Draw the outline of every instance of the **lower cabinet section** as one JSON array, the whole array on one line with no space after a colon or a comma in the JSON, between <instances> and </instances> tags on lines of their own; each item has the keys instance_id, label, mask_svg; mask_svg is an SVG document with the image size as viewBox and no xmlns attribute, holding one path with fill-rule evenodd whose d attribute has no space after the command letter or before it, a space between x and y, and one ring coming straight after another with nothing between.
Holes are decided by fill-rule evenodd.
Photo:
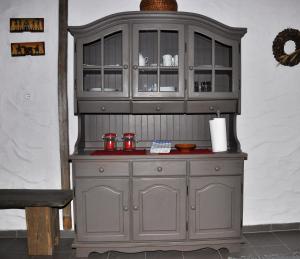
<instances>
[{"instance_id":1,"label":"lower cabinet section","mask_svg":"<svg viewBox=\"0 0 300 259\"><path fill-rule=\"evenodd\" d=\"M240 176L217 176L213 177L190 177L189 210L189 235L190 239L205 239L218 238L239 237L241 229L241 186L242 184Z\"/></svg>"},{"instance_id":2,"label":"lower cabinet section","mask_svg":"<svg viewBox=\"0 0 300 259\"><path fill-rule=\"evenodd\" d=\"M76 228L78 240L83 241L124 241L129 240L129 179L76 179L76 191L75 195L76 203Z\"/></svg>"},{"instance_id":3,"label":"lower cabinet section","mask_svg":"<svg viewBox=\"0 0 300 259\"><path fill-rule=\"evenodd\" d=\"M187 250L199 249L205 247L219 248L226 247L234 251L241 239L242 205L243 159L228 159L225 164L224 159L174 160L174 165L168 156L168 159L147 159L122 162L125 167L117 166L111 166L107 168L116 170L109 176L109 171L105 174L91 174L97 167L106 168L111 161L92 161L92 166L86 161L76 161L73 165L73 170L75 189L75 198L76 239L74 245L77 249L77 255L84 255L94 251L103 252L111 250L126 252L136 252L146 250L170 250L174 249ZM220 169L216 171L206 170L208 168L215 168L217 164ZM124 175L124 170L129 173Z\"/></svg>"},{"instance_id":4,"label":"lower cabinet section","mask_svg":"<svg viewBox=\"0 0 300 259\"><path fill-rule=\"evenodd\" d=\"M186 178L179 179L157 178L153 179L147 178L145 179L133 179L133 236L134 240L172 240L185 239L186 235L186 226L185 228L186 220Z\"/></svg>"}]
</instances>

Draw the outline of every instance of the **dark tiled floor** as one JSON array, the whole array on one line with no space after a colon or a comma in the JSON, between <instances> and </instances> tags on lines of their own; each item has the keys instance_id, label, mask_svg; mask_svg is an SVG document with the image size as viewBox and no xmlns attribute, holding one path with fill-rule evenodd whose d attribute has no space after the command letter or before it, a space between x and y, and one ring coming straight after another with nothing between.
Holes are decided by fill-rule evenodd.
<instances>
[{"instance_id":1,"label":"dark tiled floor","mask_svg":"<svg viewBox=\"0 0 300 259\"><path fill-rule=\"evenodd\" d=\"M169 251L167 252L158 251L152 252L147 252L132 254L128 254L116 252L112 252L101 254L93 253L89 255L89 259L221 259L243 259L282 258L300 259L300 231L293 231L268 232L264 233L249 233L244 235L245 242L241 246L241 252L230 254L225 248L218 251L208 248L200 250L188 252ZM71 249L72 239L61 239L59 248L55 251L53 256L27 256L27 246L25 238L0 238L0 259L75 259L75 251Z\"/></svg>"}]
</instances>

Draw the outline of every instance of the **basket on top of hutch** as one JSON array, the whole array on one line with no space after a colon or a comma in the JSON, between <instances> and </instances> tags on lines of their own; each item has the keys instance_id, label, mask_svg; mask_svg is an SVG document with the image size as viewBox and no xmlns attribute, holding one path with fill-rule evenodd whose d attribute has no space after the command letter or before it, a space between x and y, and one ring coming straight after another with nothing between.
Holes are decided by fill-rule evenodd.
<instances>
[{"instance_id":1,"label":"basket on top of hutch","mask_svg":"<svg viewBox=\"0 0 300 259\"><path fill-rule=\"evenodd\" d=\"M71 157L73 168L75 226L76 236L73 246L78 256L87 256L91 252L105 252L111 250L126 252L135 252L147 250L189 250L211 247L217 249L225 247L233 251L238 250L241 240L244 160L248 157L241 150L236 134L236 116L240 113L241 101L240 97L241 85L240 43L246 28L233 28L198 14L182 12L127 12L114 14L83 26L69 28L75 40L75 113L78 117L78 138L74 153ZM153 140L171 140L172 144L187 143L197 144L197 150L211 148L211 144L208 121L215 116L218 109L226 119L227 127L228 151L220 153L205 152L173 153L166 155L154 155L147 152L125 153L119 152L102 155L91 155L96 150L103 149L102 134L114 131L119 137L125 132L134 132L138 140L137 149L149 149Z\"/></svg>"}]
</instances>

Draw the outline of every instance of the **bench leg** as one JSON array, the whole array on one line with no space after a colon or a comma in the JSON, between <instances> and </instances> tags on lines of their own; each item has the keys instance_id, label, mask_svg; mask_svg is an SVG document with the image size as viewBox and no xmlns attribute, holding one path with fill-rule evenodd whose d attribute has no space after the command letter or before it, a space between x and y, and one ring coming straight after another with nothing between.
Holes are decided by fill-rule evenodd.
<instances>
[{"instance_id":1,"label":"bench leg","mask_svg":"<svg viewBox=\"0 0 300 259\"><path fill-rule=\"evenodd\" d=\"M58 245L59 241L59 220L58 209L47 207L25 207L26 214L27 232L28 254L31 255L52 255L54 245Z\"/></svg>"}]
</instances>

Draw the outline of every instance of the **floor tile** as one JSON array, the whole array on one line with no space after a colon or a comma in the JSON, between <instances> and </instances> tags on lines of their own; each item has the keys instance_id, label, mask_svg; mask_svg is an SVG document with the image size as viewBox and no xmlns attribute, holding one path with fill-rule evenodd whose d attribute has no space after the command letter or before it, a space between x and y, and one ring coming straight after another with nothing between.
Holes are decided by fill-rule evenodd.
<instances>
[{"instance_id":1,"label":"floor tile","mask_svg":"<svg viewBox=\"0 0 300 259\"><path fill-rule=\"evenodd\" d=\"M90 253L88 257L90 259L108 259L108 253L98 253L92 252L94 253Z\"/></svg>"},{"instance_id":2,"label":"floor tile","mask_svg":"<svg viewBox=\"0 0 300 259\"><path fill-rule=\"evenodd\" d=\"M251 246L263 246L282 245L282 243L276 236L269 232L265 233L250 233L244 234L244 236Z\"/></svg>"},{"instance_id":3,"label":"floor tile","mask_svg":"<svg viewBox=\"0 0 300 259\"><path fill-rule=\"evenodd\" d=\"M183 259L183 256L181 251L155 251L151 252L146 252L146 259Z\"/></svg>"},{"instance_id":4,"label":"floor tile","mask_svg":"<svg viewBox=\"0 0 300 259\"><path fill-rule=\"evenodd\" d=\"M145 252L137 253L126 253L114 252L110 252L108 258L109 259L145 259Z\"/></svg>"},{"instance_id":5,"label":"floor tile","mask_svg":"<svg viewBox=\"0 0 300 259\"><path fill-rule=\"evenodd\" d=\"M186 259L221 259L220 255L217 250L206 248L204 249L203 249L192 251L184 252L183 254L183 258Z\"/></svg>"},{"instance_id":6,"label":"floor tile","mask_svg":"<svg viewBox=\"0 0 300 259\"><path fill-rule=\"evenodd\" d=\"M247 245L241 245L240 252L230 253L230 257L235 258L240 258L247 257L251 258L251 257L255 258L256 254L257 255L253 247L250 246L246 244Z\"/></svg>"},{"instance_id":7,"label":"floor tile","mask_svg":"<svg viewBox=\"0 0 300 259\"><path fill-rule=\"evenodd\" d=\"M254 249L258 255L262 256L271 255L285 255L290 254L290 250L285 246L283 245L279 245L281 246L270 246L254 247Z\"/></svg>"},{"instance_id":8,"label":"floor tile","mask_svg":"<svg viewBox=\"0 0 300 259\"><path fill-rule=\"evenodd\" d=\"M300 251L300 231L296 231L298 230L294 231L286 231L274 232L274 234L277 238L281 240L281 242L285 244L287 247L293 251Z\"/></svg>"}]
</instances>

